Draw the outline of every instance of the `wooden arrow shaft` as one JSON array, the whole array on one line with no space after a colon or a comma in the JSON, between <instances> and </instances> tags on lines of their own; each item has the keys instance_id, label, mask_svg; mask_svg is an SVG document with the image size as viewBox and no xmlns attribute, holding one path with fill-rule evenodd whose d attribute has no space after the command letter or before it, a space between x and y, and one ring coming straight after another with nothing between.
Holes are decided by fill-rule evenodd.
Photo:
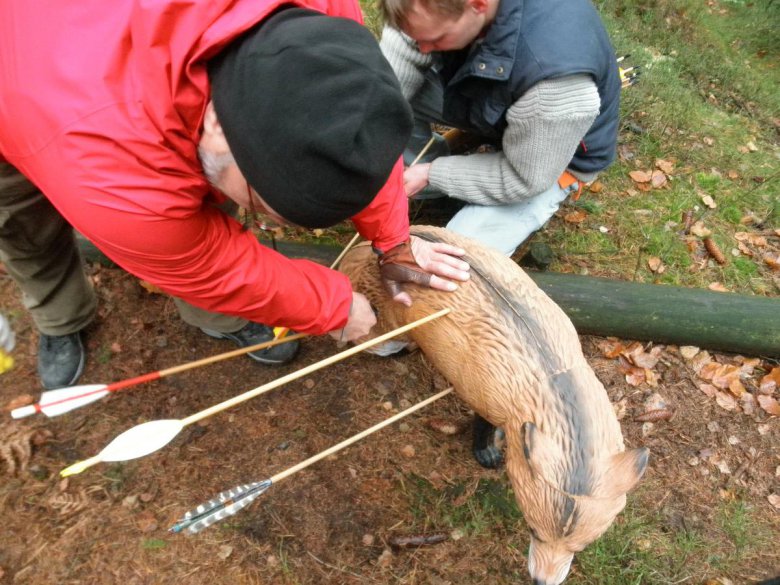
<instances>
[{"instance_id":1,"label":"wooden arrow shaft","mask_svg":"<svg viewBox=\"0 0 780 585\"><path fill-rule=\"evenodd\" d=\"M335 453L377 431L399 420L437 400L448 394L453 393L454 387L450 387L371 427L315 455L273 476L270 480L273 484Z\"/></svg>"},{"instance_id":2,"label":"wooden arrow shaft","mask_svg":"<svg viewBox=\"0 0 780 585\"><path fill-rule=\"evenodd\" d=\"M404 333L449 313L452 309L446 308L437 312L365 342L277 379L273 381L227 400L188 417L182 420L183 427L189 425L264 393L289 382L302 377L322 368L344 359L398 335Z\"/></svg>"}]
</instances>

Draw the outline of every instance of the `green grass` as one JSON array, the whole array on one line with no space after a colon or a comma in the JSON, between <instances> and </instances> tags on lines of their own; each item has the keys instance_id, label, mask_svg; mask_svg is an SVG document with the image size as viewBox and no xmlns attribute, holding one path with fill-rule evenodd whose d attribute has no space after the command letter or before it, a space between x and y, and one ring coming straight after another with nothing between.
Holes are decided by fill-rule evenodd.
<instances>
[{"instance_id":1,"label":"green grass","mask_svg":"<svg viewBox=\"0 0 780 585\"><path fill-rule=\"evenodd\" d=\"M601 585L662 584L681 582L702 582L706 576L718 577L745 569L752 556L772 547L773 533L771 526L761 512L741 499L723 503L714 513L715 521L706 523L697 529L674 525L638 501L632 501L608 531L575 557L575 567L568 581L571 585L597 584ZM509 486L505 481L497 479L481 479L473 492L464 498L468 485L458 482L439 489L419 475L407 475L402 484L414 522L409 528L413 531L459 530L467 537L488 536L491 540L498 539L510 546L525 550L529 539L528 532Z\"/></svg>"},{"instance_id":2,"label":"green grass","mask_svg":"<svg viewBox=\"0 0 780 585\"><path fill-rule=\"evenodd\" d=\"M707 3L700 0L596 0L596 4L609 31L617 54L632 54L625 64L642 66L641 82L622 93L620 147L631 159L620 159L600 177L604 188L600 193L586 193L576 205L590 214L583 224L573 226L556 219L534 238L551 244L558 257L551 270L702 288L719 281L729 290L748 294L777 295L780 291L777 276L763 261L763 252L780 253L780 243L775 239L754 257L731 255L737 244L733 234L740 231L767 232L780 228L780 184L778 130L780 115L780 69L777 65L780 49L776 26L780 19L780 4L775 0L731 0ZM682 214L690 209L704 223L728 260L724 267L691 253L686 238L679 234ZM658 159L674 162L674 169L665 188L639 192L628 175L633 170L653 170ZM367 25L378 35L382 27L372 1L363 2ZM645 263L649 256L658 256L666 265L663 274L652 274ZM700 199L708 194L718 206L710 210ZM748 217L756 218L752 224L740 223Z\"/></svg>"},{"instance_id":3,"label":"green grass","mask_svg":"<svg viewBox=\"0 0 780 585\"><path fill-rule=\"evenodd\" d=\"M464 494L468 486L462 483L456 483L440 490L433 486L428 480L416 475L410 475L404 482L404 487L415 522L414 530L429 530L458 529L468 535L478 535L499 527L503 529L520 530L523 526L522 517L511 489L504 481L493 479L481 479L473 493L464 498Z\"/></svg>"}]
</instances>

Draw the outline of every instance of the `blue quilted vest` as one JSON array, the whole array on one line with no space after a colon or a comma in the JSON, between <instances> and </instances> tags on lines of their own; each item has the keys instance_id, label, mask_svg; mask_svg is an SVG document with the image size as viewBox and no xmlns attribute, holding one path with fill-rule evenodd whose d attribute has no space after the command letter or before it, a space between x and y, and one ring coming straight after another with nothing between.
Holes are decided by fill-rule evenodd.
<instances>
[{"instance_id":1,"label":"blue quilted vest","mask_svg":"<svg viewBox=\"0 0 780 585\"><path fill-rule=\"evenodd\" d=\"M444 119L463 129L468 129L488 138L500 140L506 127L506 112L527 90L541 80L585 73L594 78L601 100L600 113L578 147L568 168L588 173L601 171L614 161L618 129L619 101L621 85L614 51L598 14L589 0L500 0L497 15L480 44L473 48L437 53L437 68L444 87Z\"/></svg>"}]
</instances>

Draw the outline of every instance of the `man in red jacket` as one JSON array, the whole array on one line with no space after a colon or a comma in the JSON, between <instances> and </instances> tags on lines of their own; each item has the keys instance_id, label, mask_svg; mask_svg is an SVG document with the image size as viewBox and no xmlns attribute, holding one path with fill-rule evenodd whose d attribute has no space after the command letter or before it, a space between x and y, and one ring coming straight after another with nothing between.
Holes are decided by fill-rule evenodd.
<instances>
[{"instance_id":1,"label":"man in red jacket","mask_svg":"<svg viewBox=\"0 0 780 585\"><path fill-rule=\"evenodd\" d=\"M221 208L231 203L263 210L281 220L309 228L330 226L350 217L362 236L372 241L396 281L414 280L447 291L468 278L468 265L457 257L464 251L409 238L407 209L399 157L411 129L410 114L394 76L370 33L362 26L359 5L352 0L305 0L293 6L272 0L146 2L85 0L79 3L10 1L0 4L0 258L19 285L39 331L39 374L46 389L72 385L81 373L85 356L79 332L94 318L95 298L83 273L71 226L75 227L120 266L174 296L183 319L207 333L245 346L271 338L271 326L279 325L312 335L328 332L347 341L364 336L376 320L369 305L343 275L306 260L290 260L266 248ZM268 364L291 360L296 348L286 344L251 356ZM412 302L394 281L388 288L399 302Z\"/></svg>"}]
</instances>

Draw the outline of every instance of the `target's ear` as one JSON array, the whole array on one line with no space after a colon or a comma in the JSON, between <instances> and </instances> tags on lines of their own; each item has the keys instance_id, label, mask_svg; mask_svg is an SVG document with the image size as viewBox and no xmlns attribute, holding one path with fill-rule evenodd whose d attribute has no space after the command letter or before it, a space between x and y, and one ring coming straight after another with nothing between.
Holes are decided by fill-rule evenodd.
<instances>
[{"instance_id":1,"label":"target's ear","mask_svg":"<svg viewBox=\"0 0 780 585\"><path fill-rule=\"evenodd\" d=\"M649 460L649 450L645 448L638 448L625 451L612 456L608 460L596 495L607 498L620 496L625 494L636 486L646 471Z\"/></svg>"}]
</instances>

